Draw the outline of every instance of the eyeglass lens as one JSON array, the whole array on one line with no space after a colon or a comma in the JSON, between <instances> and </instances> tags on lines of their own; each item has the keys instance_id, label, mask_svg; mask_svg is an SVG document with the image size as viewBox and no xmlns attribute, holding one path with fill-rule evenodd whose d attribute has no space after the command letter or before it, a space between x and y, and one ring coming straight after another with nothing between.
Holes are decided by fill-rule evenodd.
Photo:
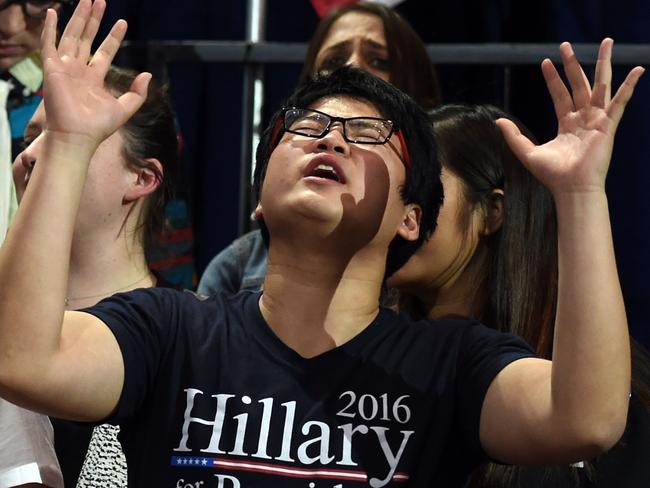
<instances>
[{"instance_id":1,"label":"eyeglass lens","mask_svg":"<svg viewBox=\"0 0 650 488\"><path fill-rule=\"evenodd\" d=\"M342 118L338 118L330 116L321 112L305 109L289 109L285 115L285 128L290 131L312 137L320 137L329 130L334 122L341 122L344 126L344 135L349 141L357 143L382 144L386 142L391 134L392 126L390 122L382 119L368 117Z\"/></svg>"}]
</instances>

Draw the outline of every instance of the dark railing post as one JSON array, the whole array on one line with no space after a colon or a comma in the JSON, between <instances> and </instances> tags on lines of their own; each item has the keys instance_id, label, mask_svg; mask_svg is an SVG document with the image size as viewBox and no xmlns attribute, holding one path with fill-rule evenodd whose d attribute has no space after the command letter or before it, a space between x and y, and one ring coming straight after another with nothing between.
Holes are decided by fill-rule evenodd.
<instances>
[{"instance_id":1,"label":"dark railing post","mask_svg":"<svg viewBox=\"0 0 650 488\"><path fill-rule=\"evenodd\" d=\"M244 69L244 81L242 107L242 138L239 194L239 235L243 234L250 229L250 216L254 204L251 192L251 185L254 168L254 154L260 136L261 116L263 104L263 86L264 64L259 62L250 60L250 54L253 47L261 42L265 36L266 0L248 0L247 12L246 41L248 45L246 63Z\"/></svg>"}]
</instances>

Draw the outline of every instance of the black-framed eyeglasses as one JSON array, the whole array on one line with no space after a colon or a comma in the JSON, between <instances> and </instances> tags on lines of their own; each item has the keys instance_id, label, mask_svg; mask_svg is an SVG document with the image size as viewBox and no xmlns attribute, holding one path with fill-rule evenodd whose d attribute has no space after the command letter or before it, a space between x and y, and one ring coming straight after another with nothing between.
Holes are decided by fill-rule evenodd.
<instances>
[{"instance_id":1,"label":"black-framed eyeglasses","mask_svg":"<svg viewBox=\"0 0 650 488\"><path fill-rule=\"evenodd\" d=\"M402 159L406 167L410 168L410 158L403 135L391 120L369 116L345 118L332 116L319 110L292 107L282 109L282 121L285 131L298 135L315 138L321 138L329 132L336 121L342 125L344 140L351 143L359 144L382 145L387 143L393 134L397 136L402 148Z\"/></svg>"},{"instance_id":2,"label":"black-framed eyeglasses","mask_svg":"<svg viewBox=\"0 0 650 488\"><path fill-rule=\"evenodd\" d=\"M34 19L44 19L47 13L47 9L52 8L58 5L69 5L71 6L76 4L76 0L0 0L0 11L4 10L12 5L18 4L20 5L25 16Z\"/></svg>"}]
</instances>

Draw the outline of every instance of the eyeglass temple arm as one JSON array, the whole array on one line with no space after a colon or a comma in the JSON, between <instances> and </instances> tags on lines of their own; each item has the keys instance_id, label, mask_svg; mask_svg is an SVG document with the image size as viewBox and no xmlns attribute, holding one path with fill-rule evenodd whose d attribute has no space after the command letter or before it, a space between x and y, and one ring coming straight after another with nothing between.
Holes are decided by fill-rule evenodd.
<instances>
[{"instance_id":1,"label":"eyeglass temple arm","mask_svg":"<svg viewBox=\"0 0 650 488\"><path fill-rule=\"evenodd\" d=\"M397 129L396 134L401 145L403 156L404 161L408 169L412 168L411 167L411 160L409 152L406 143L405 139L401 130Z\"/></svg>"}]
</instances>

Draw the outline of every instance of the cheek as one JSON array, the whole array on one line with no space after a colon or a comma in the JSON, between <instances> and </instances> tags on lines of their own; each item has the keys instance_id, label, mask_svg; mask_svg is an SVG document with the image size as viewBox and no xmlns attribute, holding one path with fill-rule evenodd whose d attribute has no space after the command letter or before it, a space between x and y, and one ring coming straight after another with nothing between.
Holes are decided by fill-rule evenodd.
<instances>
[{"instance_id":1,"label":"cheek","mask_svg":"<svg viewBox=\"0 0 650 488\"><path fill-rule=\"evenodd\" d=\"M283 171L280 161L275 161L271 160L268 164L265 172L262 188L262 194L275 193L274 189L285 184L287 177L286 166Z\"/></svg>"},{"instance_id":2,"label":"cheek","mask_svg":"<svg viewBox=\"0 0 650 488\"><path fill-rule=\"evenodd\" d=\"M133 174L124 166L122 161L108 158L101 158L97 153L89 165L88 172L84 188L84 193L86 200L109 210L114 207L117 208L123 203L125 195L128 190L133 178Z\"/></svg>"},{"instance_id":3,"label":"cheek","mask_svg":"<svg viewBox=\"0 0 650 488\"><path fill-rule=\"evenodd\" d=\"M40 41L41 33L43 26L43 22L39 22L34 26L29 25L23 37L24 37L24 44L34 51L40 47Z\"/></svg>"},{"instance_id":4,"label":"cheek","mask_svg":"<svg viewBox=\"0 0 650 488\"><path fill-rule=\"evenodd\" d=\"M292 166L286 163L288 157L288 150L285 144L280 144L274 151L267 165L262 184L260 199L261 201L266 200L267 204L276 200L278 195L282 193L284 189L288 188L290 184L291 172Z\"/></svg>"},{"instance_id":5,"label":"cheek","mask_svg":"<svg viewBox=\"0 0 650 488\"><path fill-rule=\"evenodd\" d=\"M460 221L457 208L450 205L443 205L440 210L436 228L428 241L424 243L417 253L424 264L429 270L430 277L434 278L436 274L447 268L455 259L461 251L462 244L464 240L464 233L460 226Z\"/></svg>"},{"instance_id":6,"label":"cheek","mask_svg":"<svg viewBox=\"0 0 650 488\"><path fill-rule=\"evenodd\" d=\"M464 219L461 214L461 210L456 203L457 194L449 195L449 200L445 200L448 204L443 204L440 210L436 229L433 234L429 244L432 254L436 254L440 257L442 261L449 261L459 254L462 254L462 248L467 245L467 240L471 238L469 230L463 227L463 223Z\"/></svg>"},{"instance_id":7,"label":"cheek","mask_svg":"<svg viewBox=\"0 0 650 488\"><path fill-rule=\"evenodd\" d=\"M350 179L348 183L350 190L355 196L358 202L363 201L368 205L384 211L394 209L399 214L403 211L404 205L401 195L401 188L404 183L404 173L400 172L398 168L391 168L382 155L377 154L372 151L368 151L363 156L363 170L359 172L362 176Z\"/></svg>"}]
</instances>

